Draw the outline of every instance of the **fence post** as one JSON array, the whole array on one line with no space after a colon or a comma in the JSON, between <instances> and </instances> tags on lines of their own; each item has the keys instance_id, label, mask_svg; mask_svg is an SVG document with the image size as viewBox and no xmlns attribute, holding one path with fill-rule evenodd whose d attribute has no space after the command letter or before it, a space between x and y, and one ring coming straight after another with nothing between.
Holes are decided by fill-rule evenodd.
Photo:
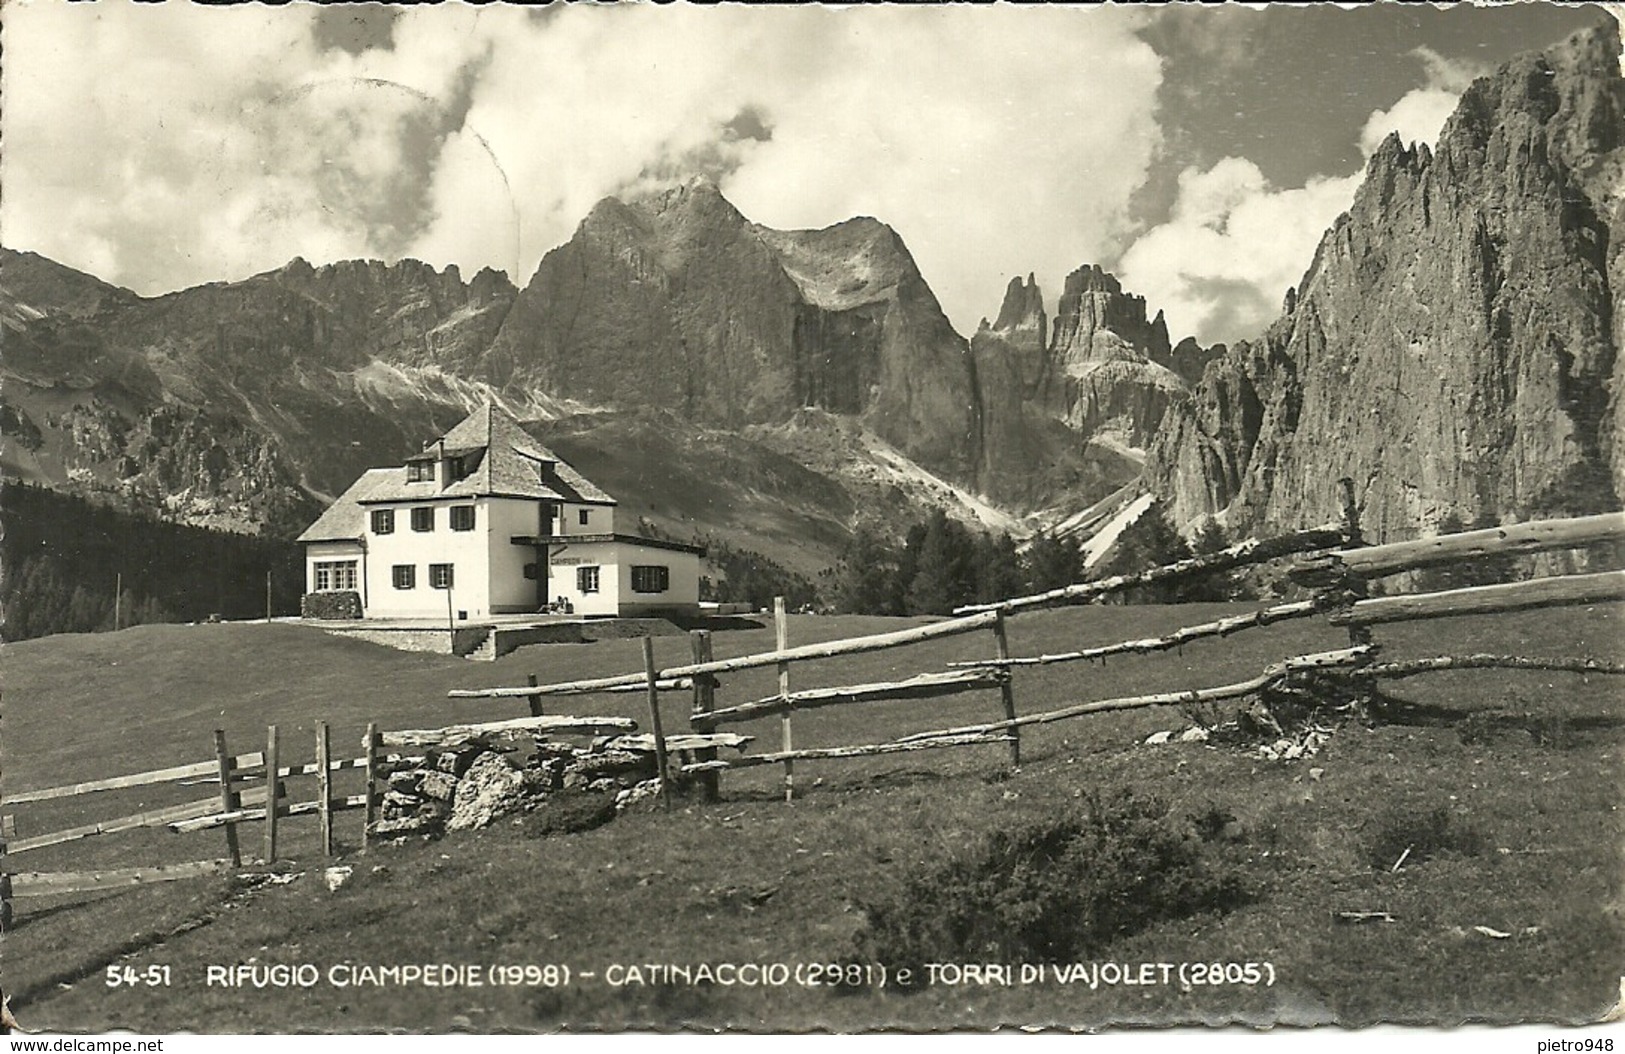
<instances>
[{"instance_id":1,"label":"fence post","mask_svg":"<svg viewBox=\"0 0 1625 1054\"><path fill-rule=\"evenodd\" d=\"M0 817L0 936L9 933L12 926L12 881L7 860L7 843L14 834L14 821L11 815Z\"/></svg>"},{"instance_id":2,"label":"fence post","mask_svg":"<svg viewBox=\"0 0 1625 1054\"><path fill-rule=\"evenodd\" d=\"M543 697L539 694L533 694L526 697L531 717L543 717ZM539 683L537 675L533 673L526 676L529 687L537 687Z\"/></svg>"},{"instance_id":3,"label":"fence post","mask_svg":"<svg viewBox=\"0 0 1625 1054\"><path fill-rule=\"evenodd\" d=\"M1339 480L1342 502L1342 522L1345 548L1360 548L1367 544L1362 536L1352 477L1344 477ZM1366 579L1345 571L1338 586L1342 594L1342 601L1352 610L1353 605L1369 596ZM1351 673L1350 679L1354 689L1356 707L1361 711L1370 711L1375 698L1376 689L1375 680L1362 676L1357 670ZM1370 625L1350 621L1347 632L1350 646L1370 645L1373 639Z\"/></svg>"},{"instance_id":4,"label":"fence post","mask_svg":"<svg viewBox=\"0 0 1625 1054\"><path fill-rule=\"evenodd\" d=\"M1013 694L1013 669L1007 665L1002 665L998 668L1003 676L1000 687L1002 704L1006 719L1013 722L1017 719ZM1001 660L1010 659L1010 651L1007 638L1004 610L998 609L993 628L995 639L997 657ZM1020 727L1012 724L1008 728L1011 764L1013 769L1020 766Z\"/></svg>"},{"instance_id":5,"label":"fence post","mask_svg":"<svg viewBox=\"0 0 1625 1054\"><path fill-rule=\"evenodd\" d=\"M659 705L658 671L655 664L652 637L645 635L642 640L642 646L647 684L647 696L651 719L651 731L654 743L660 792L664 808L671 809L670 789L668 783L668 761Z\"/></svg>"},{"instance_id":6,"label":"fence post","mask_svg":"<svg viewBox=\"0 0 1625 1054\"><path fill-rule=\"evenodd\" d=\"M788 698L790 691L790 666L788 662L781 661L777 664L779 696L787 703L781 715L782 750L787 753L793 750L791 712L788 705ZM785 600L784 596L776 596L774 602L776 650L782 652L788 649L788 630ZM784 796L787 803L793 803L794 790L793 761L786 759L784 763Z\"/></svg>"},{"instance_id":7,"label":"fence post","mask_svg":"<svg viewBox=\"0 0 1625 1054\"><path fill-rule=\"evenodd\" d=\"M692 676L693 700L690 719L690 729L697 734L708 734L716 728L706 717L715 707L715 679L710 673L699 673ZM690 634L692 659L695 664L709 663L714 658L710 630L692 630ZM713 770L701 773L699 781L703 800L712 803L719 799L719 773ZM716 760L717 748L700 748L695 755L697 761L702 762Z\"/></svg>"},{"instance_id":8,"label":"fence post","mask_svg":"<svg viewBox=\"0 0 1625 1054\"><path fill-rule=\"evenodd\" d=\"M221 811L225 813L235 812L239 806L238 797L233 787L233 776L234 762L227 749L225 731L217 729L213 732L219 774ZM241 866L241 858L235 821L224 824L229 858L234 868Z\"/></svg>"},{"instance_id":9,"label":"fence post","mask_svg":"<svg viewBox=\"0 0 1625 1054\"><path fill-rule=\"evenodd\" d=\"M273 724L267 727L266 745L264 754L266 789L264 843L263 857L266 864L274 863L277 855L278 812L281 794L281 781L279 775L279 753L278 726Z\"/></svg>"},{"instance_id":10,"label":"fence post","mask_svg":"<svg viewBox=\"0 0 1625 1054\"><path fill-rule=\"evenodd\" d=\"M380 738L377 723L372 721L367 727L364 744L365 774L365 790L364 823L362 837L362 852L366 851L370 842L372 828L377 819L378 793L378 753Z\"/></svg>"},{"instance_id":11,"label":"fence post","mask_svg":"<svg viewBox=\"0 0 1625 1054\"><path fill-rule=\"evenodd\" d=\"M316 721L316 758L318 781L318 811L323 855L332 857L332 835L330 741L329 729L326 721Z\"/></svg>"}]
</instances>

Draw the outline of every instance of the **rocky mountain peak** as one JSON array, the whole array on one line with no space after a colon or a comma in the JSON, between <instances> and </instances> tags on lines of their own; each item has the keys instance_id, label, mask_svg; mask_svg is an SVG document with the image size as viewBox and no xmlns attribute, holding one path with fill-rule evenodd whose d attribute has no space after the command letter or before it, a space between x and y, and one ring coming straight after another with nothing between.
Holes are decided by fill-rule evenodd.
<instances>
[{"instance_id":1,"label":"rocky mountain peak","mask_svg":"<svg viewBox=\"0 0 1625 1054\"><path fill-rule=\"evenodd\" d=\"M1469 86L1432 150L1390 136L1373 156L1351 208L1322 239L1309 271L1282 317L1257 342L1239 343L1207 370L1204 381L1151 451L1147 482L1173 500L1176 519L1186 522L1223 512L1232 531L1267 531L1335 517L1339 477L1356 480L1368 537L1387 540L1425 534L1446 518L1511 520L1614 506L1625 479L1625 326L1625 256L1608 250L1625 236L1621 173L1625 165L1625 82L1620 73L1618 28L1609 25L1542 54L1523 55Z\"/></svg>"},{"instance_id":2,"label":"rocky mountain peak","mask_svg":"<svg viewBox=\"0 0 1625 1054\"><path fill-rule=\"evenodd\" d=\"M596 206L571 240L548 254L520 295L491 352L493 367L507 380L598 405L667 409L703 425L727 427L780 423L807 405L856 418L927 467L962 480L973 479L979 459L976 401L965 341L955 333L899 236L884 224L861 216L820 230L780 231L752 224L709 181L699 180L627 200L609 199Z\"/></svg>"},{"instance_id":3,"label":"rocky mountain peak","mask_svg":"<svg viewBox=\"0 0 1625 1054\"><path fill-rule=\"evenodd\" d=\"M1124 293L1119 279L1097 265L1084 265L1067 276L1054 323L1052 354L1066 369L1075 370L1088 364L1113 361L1142 362L1167 359L1170 348L1167 330L1159 312L1155 322L1148 321L1145 297Z\"/></svg>"},{"instance_id":4,"label":"rocky mountain peak","mask_svg":"<svg viewBox=\"0 0 1625 1054\"><path fill-rule=\"evenodd\" d=\"M34 253L0 248L0 298L8 311L60 313L78 318L92 316L105 304L136 300L135 293Z\"/></svg>"},{"instance_id":5,"label":"rocky mountain peak","mask_svg":"<svg viewBox=\"0 0 1625 1054\"><path fill-rule=\"evenodd\" d=\"M1029 274L1024 280L1018 276L1011 279L996 321L992 324L992 328L1002 333L1012 334L1018 331L1035 333L1037 344L1041 347L1045 344L1047 322L1042 293L1033 275Z\"/></svg>"}]
</instances>

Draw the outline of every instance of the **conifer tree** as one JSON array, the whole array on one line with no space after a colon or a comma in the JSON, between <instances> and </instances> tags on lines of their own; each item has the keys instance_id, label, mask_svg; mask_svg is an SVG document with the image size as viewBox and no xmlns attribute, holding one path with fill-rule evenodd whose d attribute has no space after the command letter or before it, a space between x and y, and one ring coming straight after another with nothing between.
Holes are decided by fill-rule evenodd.
<instances>
[{"instance_id":1,"label":"conifer tree","mask_svg":"<svg viewBox=\"0 0 1625 1054\"><path fill-rule=\"evenodd\" d=\"M1046 533L1035 536L1029 544L1025 556L1025 568L1026 588L1034 592L1042 592L1077 583L1083 579L1082 555L1078 546L1070 540Z\"/></svg>"}]
</instances>

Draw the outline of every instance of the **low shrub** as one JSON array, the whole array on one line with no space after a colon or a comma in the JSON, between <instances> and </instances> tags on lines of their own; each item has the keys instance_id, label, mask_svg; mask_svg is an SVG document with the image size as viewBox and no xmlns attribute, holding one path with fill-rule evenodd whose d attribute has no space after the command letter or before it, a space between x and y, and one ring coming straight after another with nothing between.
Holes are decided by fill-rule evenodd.
<instances>
[{"instance_id":1,"label":"low shrub","mask_svg":"<svg viewBox=\"0 0 1625 1054\"><path fill-rule=\"evenodd\" d=\"M1476 856L1483 850L1484 838L1477 829L1457 816L1446 805L1418 813L1413 807L1396 806L1383 814L1372 826L1365 839L1367 861L1373 869L1390 870L1403 857L1406 864L1413 864L1442 855Z\"/></svg>"},{"instance_id":2,"label":"low shrub","mask_svg":"<svg viewBox=\"0 0 1625 1054\"><path fill-rule=\"evenodd\" d=\"M1226 911L1249 899L1237 872L1207 855L1203 841L1188 826L1174 823L1158 800L1126 794L1105 802L1092 798L1077 811L990 835L978 849L938 862L921 864L905 875L889 895L863 906L868 920L856 939L859 959L918 971L923 963L996 961L1067 962L1095 956L1111 942L1160 922L1206 911Z\"/></svg>"},{"instance_id":3,"label":"low shrub","mask_svg":"<svg viewBox=\"0 0 1625 1054\"><path fill-rule=\"evenodd\" d=\"M301 617L309 619L360 619L362 615L362 606L359 592L345 590L308 593L301 598Z\"/></svg>"}]
</instances>

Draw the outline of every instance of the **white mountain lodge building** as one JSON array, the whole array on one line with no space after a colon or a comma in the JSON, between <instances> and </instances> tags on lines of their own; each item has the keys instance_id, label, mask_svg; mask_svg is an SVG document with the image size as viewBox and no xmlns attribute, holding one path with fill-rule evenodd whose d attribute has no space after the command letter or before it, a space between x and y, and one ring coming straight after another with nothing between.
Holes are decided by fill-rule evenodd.
<instances>
[{"instance_id":1,"label":"white mountain lodge building","mask_svg":"<svg viewBox=\"0 0 1625 1054\"><path fill-rule=\"evenodd\" d=\"M504 411L488 403L398 467L368 469L298 539L305 547L307 589L311 594L354 592L367 619L422 618L477 620L495 615L569 611L577 615L608 616L697 611L700 547L615 533L615 500L533 439Z\"/></svg>"}]
</instances>

